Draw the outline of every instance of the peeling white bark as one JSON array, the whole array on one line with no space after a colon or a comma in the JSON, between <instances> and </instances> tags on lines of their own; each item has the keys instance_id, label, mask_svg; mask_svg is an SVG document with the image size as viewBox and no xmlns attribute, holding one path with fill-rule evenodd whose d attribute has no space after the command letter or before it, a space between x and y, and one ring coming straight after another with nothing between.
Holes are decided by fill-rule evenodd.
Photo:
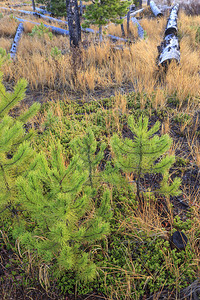
<instances>
[{"instance_id":1,"label":"peeling white bark","mask_svg":"<svg viewBox=\"0 0 200 300\"><path fill-rule=\"evenodd\" d=\"M24 29L23 27L23 23L20 23L17 29L15 37L10 51L10 55L11 59L15 59L15 58L17 51L17 50L19 43L20 40Z\"/></svg>"}]
</instances>

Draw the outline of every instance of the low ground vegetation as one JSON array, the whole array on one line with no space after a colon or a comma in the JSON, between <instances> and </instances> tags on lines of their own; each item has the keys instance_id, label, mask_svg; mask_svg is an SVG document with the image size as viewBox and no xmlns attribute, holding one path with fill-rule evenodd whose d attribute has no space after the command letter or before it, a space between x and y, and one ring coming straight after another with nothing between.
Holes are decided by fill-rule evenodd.
<instances>
[{"instance_id":1,"label":"low ground vegetation","mask_svg":"<svg viewBox=\"0 0 200 300\"><path fill-rule=\"evenodd\" d=\"M38 27L25 23L25 30L14 62L7 56L18 25L14 15L2 13L0 25L1 68L4 74L2 75L0 113L1 158L0 211L1 232L0 239L0 269L1 279L0 292L2 299L189 299L199 295L199 250L200 222L199 179L200 157L199 153L200 83L199 69L200 65L199 16L188 16L182 11L179 16L178 33L181 50L181 64L170 63L167 72L156 67L157 47L162 41L166 19L149 19L147 11L140 22L146 33L145 40L138 40L137 29L131 24L131 44L117 45L106 39L100 44L95 36L85 35L75 62L70 50L68 38L53 35L42 26ZM182 252L171 245L170 237L176 231L182 231L188 238L186 249ZM120 25L110 25L104 28L106 32L121 36Z\"/></svg>"}]
</instances>

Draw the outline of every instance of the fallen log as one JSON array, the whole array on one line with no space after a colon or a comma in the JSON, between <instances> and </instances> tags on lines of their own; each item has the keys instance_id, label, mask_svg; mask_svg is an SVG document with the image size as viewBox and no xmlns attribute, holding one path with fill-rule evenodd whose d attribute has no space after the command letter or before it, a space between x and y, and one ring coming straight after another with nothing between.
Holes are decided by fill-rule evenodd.
<instances>
[{"instance_id":1,"label":"fallen log","mask_svg":"<svg viewBox=\"0 0 200 300\"><path fill-rule=\"evenodd\" d=\"M106 37L108 37L112 39L113 41L117 41L130 42L129 40L116 36L109 34L107 34Z\"/></svg>"},{"instance_id":2,"label":"fallen log","mask_svg":"<svg viewBox=\"0 0 200 300\"><path fill-rule=\"evenodd\" d=\"M159 65L165 66L173 60L177 62L178 64L180 61L180 48L178 40L178 37L172 33L173 34L170 34L165 37L163 42L160 47L158 47L160 54L158 61L158 65L161 66Z\"/></svg>"},{"instance_id":3,"label":"fallen log","mask_svg":"<svg viewBox=\"0 0 200 300\"><path fill-rule=\"evenodd\" d=\"M162 17L163 15L163 14L159 8L157 6L154 1L150 1L150 7L154 15L154 16L158 17Z\"/></svg>"},{"instance_id":4,"label":"fallen log","mask_svg":"<svg viewBox=\"0 0 200 300\"><path fill-rule=\"evenodd\" d=\"M133 17L132 16L131 21L135 24L136 24L138 30L138 34L139 38L144 39L144 31L142 27L139 23L137 19Z\"/></svg>"},{"instance_id":5,"label":"fallen log","mask_svg":"<svg viewBox=\"0 0 200 300\"><path fill-rule=\"evenodd\" d=\"M69 31L61 28L49 25L43 24L46 28L49 28L52 32L53 33L61 35L65 35L67 36L69 35ZM128 42L128 40L115 36L109 34L105 36L108 37L115 41L119 41ZM26 22L28 22L36 25L40 25L41 23L36 22L28 20L23 19L16 17L17 20L23 23ZM99 32L97 31L92 30L94 29L87 28L82 28L81 27L82 31L96 34Z\"/></svg>"},{"instance_id":6,"label":"fallen log","mask_svg":"<svg viewBox=\"0 0 200 300\"><path fill-rule=\"evenodd\" d=\"M68 25L68 22L48 16L44 16L44 15L34 12L27 11L23 10L17 10L1 7L0 8L1 9L18 12L30 15L35 15L33 16L39 17L45 20L47 20L55 22L62 24ZM56 27L50 25L46 25L44 24L45 27L50 28L51 28L52 32L57 34L64 35L69 35L69 31ZM106 36L110 38L113 40L118 41L122 41L127 42L128 40L115 36L109 34ZM94 34L99 32L92 30L94 29L86 28L82 28L82 30L83 32L94 33ZM40 23L32 22L34 21L24 20L19 18L15 18L21 21L19 22L29 22L38 25L40 25Z\"/></svg>"},{"instance_id":7,"label":"fallen log","mask_svg":"<svg viewBox=\"0 0 200 300\"><path fill-rule=\"evenodd\" d=\"M179 4L175 4L177 5L174 5L171 11L167 24L165 31L165 36L167 36L169 34L177 34L177 23L179 7Z\"/></svg>"},{"instance_id":8,"label":"fallen log","mask_svg":"<svg viewBox=\"0 0 200 300\"><path fill-rule=\"evenodd\" d=\"M59 23L62 24L68 25L69 24L65 21L55 18L49 16L45 16L39 13L30 11L23 10L9 9L11 8L0 7L0 9L7 10L15 12L18 12L23 14L32 15L43 19L46 20Z\"/></svg>"},{"instance_id":9,"label":"fallen log","mask_svg":"<svg viewBox=\"0 0 200 300\"><path fill-rule=\"evenodd\" d=\"M20 7L25 6L29 6L31 5L26 3L23 3L19 4L9 4L9 7Z\"/></svg>"},{"instance_id":10,"label":"fallen log","mask_svg":"<svg viewBox=\"0 0 200 300\"><path fill-rule=\"evenodd\" d=\"M17 29L15 37L10 51L10 55L11 59L14 59L16 55L19 42L21 38L22 34L24 30L23 23L20 23Z\"/></svg>"},{"instance_id":11,"label":"fallen log","mask_svg":"<svg viewBox=\"0 0 200 300\"><path fill-rule=\"evenodd\" d=\"M143 9L140 9L131 13L130 12L130 17L134 17L135 16L139 13L143 11L145 8L141 8ZM124 19L128 17L126 16L123 17Z\"/></svg>"},{"instance_id":12,"label":"fallen log","mask_svg":"<svg viewBox=\"0 0 200 300\"><path fill-rule=\"evenodd\" d=\"M49 15L53 14L51 12L44 10L46 9L39 8L35 8L36 10L37 11L41 13L41 14L45 14Z\"/></svg>"},{"instance_id":13,"label":"fallen log","mask_svg":"<svg viewBox=\"0 0 200 300\"><path fill-rule=\"evenodd\" d=\"M61 35L65 35L67 36L69 35L69 31L68 30L62 29L61 28L49 25L43 24L46 28L49 28L52 32L53 33ZM23 23L26 22L37 25L39 25L42 23L38 23L33 21L23 19L16 17L17 20Z\"/></svg>"}]
</instances>

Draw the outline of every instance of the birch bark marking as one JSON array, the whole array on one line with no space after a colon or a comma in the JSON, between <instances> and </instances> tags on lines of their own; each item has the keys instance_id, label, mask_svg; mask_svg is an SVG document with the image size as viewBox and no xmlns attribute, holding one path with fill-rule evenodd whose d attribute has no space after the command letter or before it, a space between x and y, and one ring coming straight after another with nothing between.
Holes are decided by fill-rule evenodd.
<instances>
[{"instance_id":1,"label":"birch bark marking","mask_svg":"<svg viewBox=\"0 0 200 300\"><path fill-rule=\"evenodd\" d=\"M70 46L73 47L78 47L81 40L81 30L79 14L77 0L66 0L66 5L68 22L70 41Z\"/></svg>"}]
</instances>

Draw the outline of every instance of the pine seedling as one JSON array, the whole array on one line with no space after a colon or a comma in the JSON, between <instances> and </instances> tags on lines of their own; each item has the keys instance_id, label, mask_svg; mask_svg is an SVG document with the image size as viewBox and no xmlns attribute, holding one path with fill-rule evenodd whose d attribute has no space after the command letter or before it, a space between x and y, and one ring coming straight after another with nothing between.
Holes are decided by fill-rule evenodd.
<instances>
[{"instance_id":1,"label":"pine seedling","mask_svg":"<svg viewBox=\"0 0 200 300\"><path fill-rule=\"evenodd\" d=\"M133 139L126 138L124 139L116 135L111 138L111 146L114 153L114 159L116 164L123 172L136 174L137 197L140 201L140 191L141 179L146 173L153 174L159 173L163 175L163 179L160 185L160 189L155 191L168 196L171 195L178 195L179 193L180 179L176 178L169 186L169 170L174 162L176 157L166 154L172 143L172 139L166 134L160 137L156 134L160 128L160 123L158 120L148 131L149 122L148 117L140 117L137 124L132 116L128 118L128 124L134 136Z\"/></svg>"},{"instance_id":2,"label":"pine seedling","mask_svg":"<svg viewBox=\"0 0 200 300\"><path fill-rule=\"evenodd\" d=\"M90 187L93 188L96 175L96 172L99 165L104 156L104 151L106 147L106 143L101 143L100 146L98 144L91 129L88 129L85 135L81 138L79 137L74 139L70 144L75 154L78 155L79 159L82 164L82 166L83 170L87 172L88 176L88 179Z\"/></svg>"},{"instance_id":3,"label":"pine seedling","mask_svg":"<svg viewBox=\"0 0 200 300\"><path fill-rule=\"evenodd\" d=\"M59 273L65 272L70 270L77 274L77 279L86 281L91 280L96 276L96 267L84 250L86 245L88 246L98 240L102 239L105 235L109 233L109 221L110 207L107 201L110 201L109 192L105 191L97 209L91 196L92 192L91 188L84 185L87 178L87 171L81 173L78 166L79 157L75 155L66 168L66 162L62 154L62 148L59 142L56 146L52 146L50 158L48 162L43 152L39 155L34 163L34 168L29 173L25 179L23 177L18 179L18 186L19 198L25 211L27 211L27 221L25 225L22 224L15 228L15 235L25 247L32 251L36 251L39 256L44 262L49 264L54 260L54 270Z\"/></svg>"},{"instance_id":4,"label":"pine seedling","mask_svg":"<svg viewBox=\"0 0 200 300\"><path fill-rule=\"evenodd\" d=\"M33 132L26 133L23 126L26 121L36 114L40 107L40 105L36 103L19 117L15 118L8 115L9 111L15 107L25 96L25 91L27 84L26 80L22 79L16 85L13 92L7 92L2 82L3 73L0 73L0 209L4 211L8 208L12 210L14 200L16 196L16 178L28 169L28 167L34 154L32 149L29 145L28 139L31 137ZM3 62L4 58L0 57L0 62Z\"/></svg>"}]
</instances>

